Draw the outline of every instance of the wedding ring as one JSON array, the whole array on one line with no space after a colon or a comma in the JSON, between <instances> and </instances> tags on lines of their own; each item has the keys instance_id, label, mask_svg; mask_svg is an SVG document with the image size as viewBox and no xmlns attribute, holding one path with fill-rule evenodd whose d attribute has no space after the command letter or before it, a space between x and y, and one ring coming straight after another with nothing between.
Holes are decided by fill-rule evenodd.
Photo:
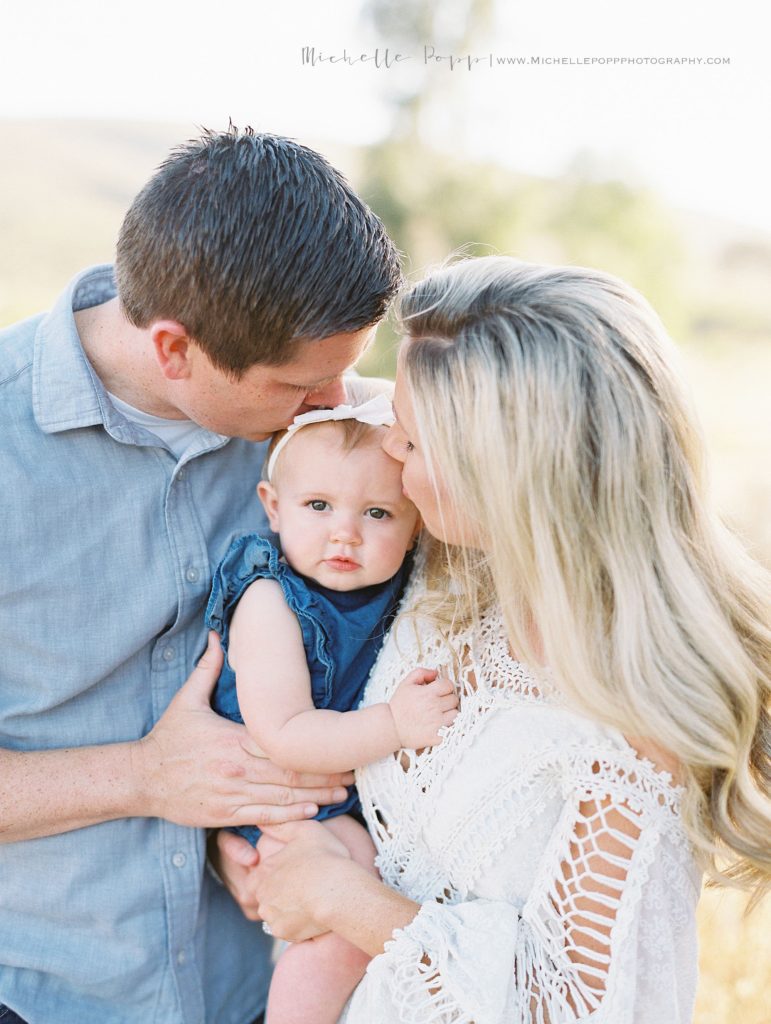
<instances>
[{"instance_id":1,"label":"wedding ring","mask_svg":"<svg viewBox=\"0 0 771 1024\"><path fill-rule=\"evenodd\" d=\"M267 922L263 921L262 924L262 929L265 934L272 937L273 933L272 930Z\"/></svg>"}]
</instances>

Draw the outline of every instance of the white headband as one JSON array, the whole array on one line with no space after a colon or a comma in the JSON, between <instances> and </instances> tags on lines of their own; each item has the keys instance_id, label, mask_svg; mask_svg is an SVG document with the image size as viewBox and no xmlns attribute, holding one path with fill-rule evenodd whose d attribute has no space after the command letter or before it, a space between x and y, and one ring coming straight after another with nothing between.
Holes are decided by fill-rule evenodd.
<instances>
[{"instance_id":1,"label":"white headband","mask_svg":"<svg viewBox=\"0 0 771 1024\"><path fill-rule=\"evenodd\" d=\"M271 454L266 471L267 479L271 480L279 454L294 434L303 427L312 424L330 421L355 420L372 425L391 426L395 421L392 405L388 397L382 393L357 406L343 404L331 409L318 409L296 416L286 433L276 445Z\"/></svg>"}]
</instances>

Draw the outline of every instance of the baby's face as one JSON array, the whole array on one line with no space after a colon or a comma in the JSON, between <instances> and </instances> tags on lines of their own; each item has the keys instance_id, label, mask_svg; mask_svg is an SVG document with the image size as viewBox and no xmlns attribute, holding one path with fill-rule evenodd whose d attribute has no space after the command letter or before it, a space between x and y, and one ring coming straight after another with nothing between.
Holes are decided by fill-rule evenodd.
<instances>
[{"instance_id":1,"label":"baby's face","mask_svg":"<svg viewBox=\"0 0 771 1024\"><path fill-rule=\"evenodd\" d=\"M400 464L381 449L377 435L360 447L344 452L339 432L331 423L298 431L281 454L274 485L261 483L259 491L273 530L279 534L284 557L294 570L333 590L350 591L385 581L396 573L419 528L418 512L402 492Z\"/></svg>"}]
</instances>

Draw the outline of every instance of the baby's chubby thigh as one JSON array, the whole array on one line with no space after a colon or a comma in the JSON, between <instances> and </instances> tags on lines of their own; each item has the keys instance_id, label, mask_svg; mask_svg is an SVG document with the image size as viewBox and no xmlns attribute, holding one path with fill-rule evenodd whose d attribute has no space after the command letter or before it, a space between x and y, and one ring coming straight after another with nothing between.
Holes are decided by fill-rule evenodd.
<instances>
[{"instance_id":1,"label":"baby's chubby thigh","mask_svg":"<svg viewBox=\"0 0 771 1024\"><path fill-rule=\"evenodd\" d=\"M376 853L374 844L366 828L349 815L342 815L325 820L322 824L329 829L345 845L354 861L377 876L378 872L374 864Z\"/></svg>"},{"instance_id":2,"label":"baby's chubby thigh","mask_svg":"<svg viewBox=\"0 0 771 1024\"><path fill-rule=\"evenodd\" d=\"M334 1024L338 1019L351 993L363 976L370 960L368 955L335 933L327 932L316 937L286 946L279 957L271 984L266 1017L267 1024ZM350 816L342 815L322 822L347 849L352 859L372 873L378 874L374 865L375 847L366 829ZM263 835L257 845L261 857L267 857L279 851L284 844L272 837Z\"/></svg>"}]
</instances>

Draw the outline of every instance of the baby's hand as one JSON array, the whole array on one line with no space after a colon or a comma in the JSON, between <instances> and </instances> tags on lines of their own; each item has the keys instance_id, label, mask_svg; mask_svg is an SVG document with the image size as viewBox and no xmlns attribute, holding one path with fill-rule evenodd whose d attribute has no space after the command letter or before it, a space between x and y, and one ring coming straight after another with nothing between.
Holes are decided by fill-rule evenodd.
<instances>
[{"instance_id":1,"label":"baby's hand","mask_svg":"<svg viewBox=\"0 0 771 1024\"><path fill-rule=\"evenodd\" d=\"M389 703L401 747L408 749L418 749L440 743L438 731L441 727L452 723L457 715L458 699L452 682L445 677L439 677L435 670L416 669L401 681Z\"/></svg>"}]
</instances>

